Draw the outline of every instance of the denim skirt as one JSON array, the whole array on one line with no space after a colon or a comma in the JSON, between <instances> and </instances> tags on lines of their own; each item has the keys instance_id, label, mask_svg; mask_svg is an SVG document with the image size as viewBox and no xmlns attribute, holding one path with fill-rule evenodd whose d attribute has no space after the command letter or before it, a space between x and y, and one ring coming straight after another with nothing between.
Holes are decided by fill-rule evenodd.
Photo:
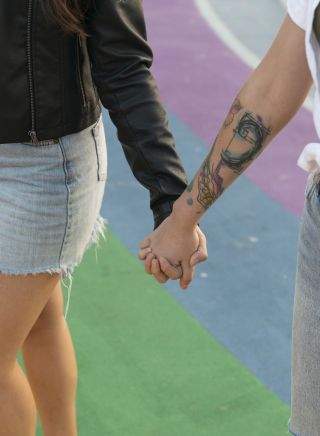
<instances>
[{"instance_id":1,"label":"denim skirt","mask_svg":"<svg viewBox=\"0 0 320 436\"><path fill-rule=\"evenodd\" d=\"M72 274L74 267L79 264L86 249L93 243L98 243L100 234L104 237L105 227L105 220L100 214L107 174L107 153L103 122L101 114L98 121L89 127L79 132L67 135L56 140L43 141L36 145L29 143L4 143L0 145L0 272L15 275L36 274L42 272L61 273L62 279L69 278L67 312L71 290Z\"/></svg>"},{"instance_id":2,"label":"denim skirt","mask_svg":"<svg viewBox=\"0 0 320 436\"><path fill-rule=\"evenodd\" d=\"M320 436L320 172L318 171L309 176L306 192L305 206L300 232L298 256L293 324L292 351L292 391L290 431L294 436Z\"/></svg>"}]
</instances>

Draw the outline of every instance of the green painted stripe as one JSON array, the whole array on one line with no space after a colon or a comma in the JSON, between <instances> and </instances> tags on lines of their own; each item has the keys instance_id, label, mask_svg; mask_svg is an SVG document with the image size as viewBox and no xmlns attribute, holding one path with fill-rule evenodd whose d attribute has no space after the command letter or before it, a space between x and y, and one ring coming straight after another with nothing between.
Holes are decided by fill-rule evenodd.
<instances>
[{"instance_id":1,"label":"green painted stripe","mask_svg":"<svg viewBox=\"0 0 320 436\"><path fill-rule=\"evenodd\" d=\"M101 241L96 264L94 249L88 251L81 265L75 270L70 310L68 319L76 350L79 370L78 409L79 436L236 436L278 436L287 434L288 408L239 363L234 357L217 342L159 285L143 272L141 265L109 231L107 241Z\"/></svg>"}]
</instances>

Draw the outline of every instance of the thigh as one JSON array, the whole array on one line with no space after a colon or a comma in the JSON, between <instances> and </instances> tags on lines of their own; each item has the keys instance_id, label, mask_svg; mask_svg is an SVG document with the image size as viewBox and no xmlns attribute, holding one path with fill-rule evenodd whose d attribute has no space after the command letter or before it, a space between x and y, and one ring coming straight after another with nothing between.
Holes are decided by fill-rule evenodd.
<instances>
[{"instance_id":1,"label":"thigh","mask_svg":"<svg viewBox=\"0 0 320 436\"><path fill-rule=\"evenodd\" d=\"M47 334L47 332L53 330L59 326L61 322L65 323L64 312L62 288L61 287L61 281L55 287L49 298L37 319L33 325L27 337L34 337L34 334L38 336L43 334Z\"/></svg>"},{"instance_id":2,"label":"thigh","mask_svg":"<svg viewBox=\"0 0 320 436\"><path fill-rule=\"evenodd\" d=\"M102 118L101 117L95 125L75 134L71 134L61 139L60 144L64 156L66 167L68 194L68 224L61 253L61 262L62 266L78 264L89 244L97 239L98 234L103 232L103 225L101 221L97 221L101 207L105 188L107 173L107 149Z\"/></svg>"},{"instance_id":3,"label":"thigh","mask_svg":"<svg viewBox=\"0 0 320 436\"><path fill-rule=\"evenodd\" d=\"M65 182L64 159L58 143L47 146L32 146L21 143L14 144L0 144L0 183L1 187L0 194L0 271L9 274L21 274L57 271L59 267L59 257L67 224L67 206L68 192Z\"/></svg>"},{"instance_id":4,"label":"thigh","mask_svg":"<svg viewBox=\"0 0 320 436\"><path fill-rule=\"evenodd\" d=\"M60 282L60 274L41 273L34 275L30 274L16 276L14 275L0 274L0 367L3 368L13 364L24 341L30 330L42 311L51 295Z\"/></svg>"},{"instance_id":5,"label":"thigh","mask_svg":"<svg viewBox=\"0 0 320 436\"><path fill-rule=\"evenodd\" d=\"M306 194L305 209L301 227L297 265L296 287L294 311L293 326L292 359L292 405L291 430L298 435L309 435L320 436L320 185L318 176L310 178Z\"/></svg>"}]
</instances>

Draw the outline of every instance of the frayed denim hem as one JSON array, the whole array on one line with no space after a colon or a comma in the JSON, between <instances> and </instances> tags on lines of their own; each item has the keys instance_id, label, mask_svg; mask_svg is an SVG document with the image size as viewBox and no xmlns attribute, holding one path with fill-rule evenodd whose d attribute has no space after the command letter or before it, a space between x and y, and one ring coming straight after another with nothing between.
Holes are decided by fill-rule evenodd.
<instances>
[{"instance_id":1,"label":"frayed denim hem","mask_svg":"<svg viewBox=\"0 0 320 436\"><path fill-rule=\"evenodd\" d=\"M99 246L100 236L105 240L106 238L107 221L99 214L96 220L94 226L91 236L84 249L81 255L71 264L64 267L62 265L62 282L67 288L67 301L65 311L65 319L67 318L67 314L69 309L71 295L72 283L73 278L72 275L74 268L80 264L85 253L94 243L95 247L95 257L97 263L97 250ZM68 277L69 281L68 286L64 284L63 279Z\"/></svg>"},{"instance_id":2,"label":"frayed denim hem","mask_svg":"<svg viewBox=\"0 0 320 436\"><path fill-rule=\"evenodd\" d=\"M106 239L107 221L99 214L96 220L94 226L91 236L84 249L80 256L73 262L66 265L62 265L59 267L53 267L51 266L39 268L31 271L29 270L24 270L20 271L0 268L0 272L4 274L13 275L35 275L41 273L47 273L51 274L60 273L61 275L62 284L67 288L67 300L64 317L67 318L68 310L69 310L73 278L72 275L75 267L79 265L81 262L86 250L90 248L92 244L95 244L95 257L97 262L97 250L99 246L100 236L102 236L104 240ZM67 286L64 282L64 278L69 280L69 284Z\"/></svg>"}]
</instances>

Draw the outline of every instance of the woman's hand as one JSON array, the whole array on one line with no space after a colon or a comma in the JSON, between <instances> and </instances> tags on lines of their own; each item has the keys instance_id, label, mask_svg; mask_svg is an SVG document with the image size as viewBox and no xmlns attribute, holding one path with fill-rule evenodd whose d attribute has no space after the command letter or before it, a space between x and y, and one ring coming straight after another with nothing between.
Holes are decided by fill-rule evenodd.
<instances>
[{"instance_id":1,"label":"woman's hand","mask_svg":"<svg viewBox=\"0 0 320 436\"><path fill-rule=\"evenodd\" d=\"M141 242L140 247L139 259L144 260L146 272L155 276L158 281L162 283L166 282L169 278L174 279L180 279L180 287L185 290L192 280L194 272L194 266L198 263L207 259L206 238L197 225L193 226L184 227L181 222L172 214L153 232Z\"/></svg>"}]
</instances>

